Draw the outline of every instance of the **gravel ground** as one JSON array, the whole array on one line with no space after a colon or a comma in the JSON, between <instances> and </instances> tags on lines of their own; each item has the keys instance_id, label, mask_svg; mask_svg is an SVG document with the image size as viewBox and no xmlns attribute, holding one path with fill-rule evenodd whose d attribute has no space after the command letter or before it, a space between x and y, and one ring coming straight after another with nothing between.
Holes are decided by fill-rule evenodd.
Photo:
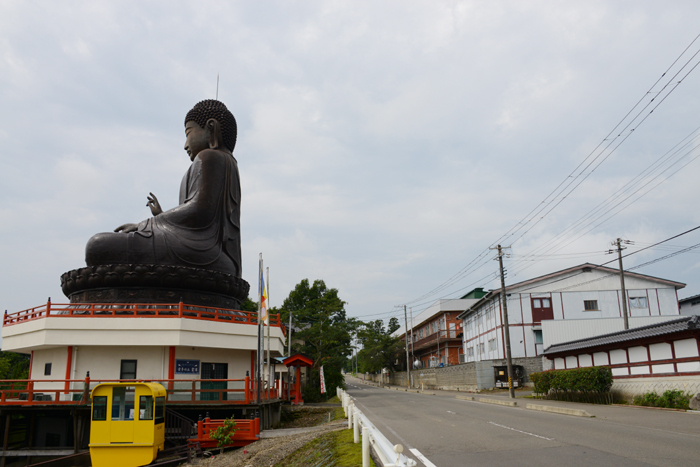
<instances>
[{"instance_id":1,"label":"gravel ground","mask_svg":"<svg viewBox=\"0 0 700 467\"><path fill-rule=\"evenodd\" d=\"M273 466L312 440L326 433L347 428L347 422L334 421L323 426L327 429L283 437L262 439L243 448L221 454L216 454L210 459L199 459L192 464L181 464L185 466L210 467L268 467Z\"/></svg>"}]
</instances>

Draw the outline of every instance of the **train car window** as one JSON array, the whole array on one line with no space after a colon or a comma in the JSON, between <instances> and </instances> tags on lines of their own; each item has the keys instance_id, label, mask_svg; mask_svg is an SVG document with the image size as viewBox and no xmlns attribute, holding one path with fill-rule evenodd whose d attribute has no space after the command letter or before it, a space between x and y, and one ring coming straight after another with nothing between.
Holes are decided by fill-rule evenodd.
<instances>
[{"instance_id":1,"label":"train car window","mask_svg":"<svg viewBox=\"0 0 700 467\"><path fill-rule=\"evenodd\" d=\"M93 409L92 414L92 421L106 421L107 417L107 396L94 396L92 406Z\"/></svg>"},{"instance_id":2,"label":"train car window","mask_svg":"<svg viewBox=\"0 0 700 467\"><path fill-rule=\"evenodd\" d=\"M134 420L135 416L134 409L134 392L135 388L131 386L113 387L112 408L112 420L118 421L121 420Z\"/></svg>"},{"instance_id":3,"label":"train car window","mask_svg":"<svg viewBox=\"0 0 700 467\"><path fill-rule=\"evenodd\" d=\"M165 397L156 397L155 416L155 424L164 423L165 419Z\"/></svg>"},{"instance_id":4,"label":"train car window","mask_svg":"<svg viewBox=\"0 0 700 467\"><path fill-rule=\"evenodd\" d=\"M140 396L139 403L139 420L153 420L154 411L153 402L153 396Z\"/></svg>"}]
</instances>

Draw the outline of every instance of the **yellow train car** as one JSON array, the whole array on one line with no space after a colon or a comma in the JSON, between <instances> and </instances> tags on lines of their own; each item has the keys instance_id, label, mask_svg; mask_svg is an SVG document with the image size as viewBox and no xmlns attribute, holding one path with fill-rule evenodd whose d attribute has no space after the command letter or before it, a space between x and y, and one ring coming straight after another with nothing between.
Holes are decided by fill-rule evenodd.
<instances>
[{"instance_id":1,"label":"yellow train car","mask_svg":"<svg viewBox=\"0 0 700 467\"><path fill-rule=\"evenodd\" d=\"M89 448L93 467L137 467L147 465L157 457L158 451L164 448L165 397L167 392L162 385L154 383L104 383L96 386L92 392L92 410Z\"/></svg>"}]
</instances>

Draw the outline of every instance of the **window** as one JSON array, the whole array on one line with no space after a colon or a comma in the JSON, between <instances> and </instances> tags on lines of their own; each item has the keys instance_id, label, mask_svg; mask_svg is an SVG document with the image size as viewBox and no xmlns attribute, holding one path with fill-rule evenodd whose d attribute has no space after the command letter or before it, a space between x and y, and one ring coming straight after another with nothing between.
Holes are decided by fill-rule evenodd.
<instances>
[{"instance_id":1,"label":"window","mask_svg":"<svg viewBox=\"0 0 700 467\"><path fill-rule=\"evenodd\" d=\"M113 388L112 403L112 414L111 418L113 421L134 420L134 387L118 386Z\"/></svg>"},{"instance_id":2,"label":"window","mask_svg":"<svg viewBox=\"0 0 700 467\"><path fill-rule=\"evenodd\" d=\"M535 332L534 330L535 336L535 344L543 344L542 331L540 330L536 330Z\"/></svg>"},{"instance_id":3,"label":"window","mask_svg":"<svg viewBox=\"0 0 700 467\"><path fill-rule=\"evenodd\" d=\"M474 357L474 347L472 346L467 348L467 357Z\"/></svg>"},{"instance_id":4,"label":"window","mask_svg":"<svg viewBox=\"0 0 700 467\"><path fill-rule=\"evenodd\" d=\"M485 345L484 343L480 343L479 346L479 352L480 354L484 354L485 352Z\"/></svg>"},{"instance_id":5,"label":"window","mask_svg":"<svg viewBox=\"0 0 700 467\"><path fill-rule=\"evenodd\" d=\"M45 363L44 374L45 375L51 375L52 363Z\"/></svg>"},{"instance_id":6,"label":"window","mask_svg":"<svg viewBox=\"0 0 700 467\"><path fill-rule=\"evenodd\" d=\"M497 348L497 339L493 338L495 339L491 339L488 341L489 347L489 351L495 351Z\"/></svg>"},{"instance_id":7,"label":"window","mask_svg":"<svg viewBox=\"0 0 700 467\"><path fill-rule=\"evenodd\" d=\"M139 420L153 420L153 396L140 396L139 401Z\"/></svg>"},{"instance_id":8,"label":"window","mask_svg":"<svg viewBox=\"0 0 700 467\"><path fill-rule=\"evenodd\" d=\"M121 360L120 377L121 380L135 380L136 376L137 360Z\"/></svg>"},{"instance_id":9,"label":"window","mask_svg":"<svg viewBox=\"0 0 700 467\"><path fill-rule=\"evenodd\" d=\"M466 321L464 327L465 332L471 331L472 325L472 321L470 320L468 321Z\"/></svg>"},{"instance_id":10,"label":"window","mask_svg":"<svg viewBox=\"0 0 700 467\"><path fill-rule=\"evenodd\" d=\"M584 311L599 311L598 306L597 300L584 300Z\"/></svg>"},{"instance_id":11,"label":"window","mask_svg":"<svg viewBox=\"0 0 700 467\"><path fill-rule=\"evenodd\" d=\"M165 397L156 397L155 416L155 425L159 424L164 423L165 417Z\"/></svg>"},{"instance_id":12,"label":"window","mask_svg":"<svg viewBox=\"0 0 700 467\"><path fill-rule=\"evenodd\" d=\"M553 309L550 297L542 297L538 298L531 298L532 313L533 323L539 323L543 320L549 320L553 319Z\"/></svg>"},{"instance_id":13,"label":"window","mask_svg":"<svg viewBox=\"0 0 700 467\"><path fill-rule=\"evenodd\" d=\"M648 308L648 304L647 299L646 297L631 297L629 298L630 302L630 307L633 308Z\"/></svg>"},{"instance_id":14,"label":"window","mask_svg":"<svg viewBox=\"0 0 700 467\"><path fill-rule=\"evenodd\" d=\"M107 396L94 396L92 403L92 420L97 421L106 421L107 417Z\"/></svg>"}]
</instances>

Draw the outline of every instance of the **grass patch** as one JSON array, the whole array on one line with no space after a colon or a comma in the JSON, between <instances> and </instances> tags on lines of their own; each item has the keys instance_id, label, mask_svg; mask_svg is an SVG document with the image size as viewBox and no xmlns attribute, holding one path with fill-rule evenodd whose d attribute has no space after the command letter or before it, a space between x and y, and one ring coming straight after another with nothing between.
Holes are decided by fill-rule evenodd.
<instances>
[{"instance_id":1,"label":"grass patch","mask_svg":"<svg viewBox=\"0 0 700 467\"><path fill-rule=\"evenodd\" d=\"M317 426L332 420L336 419L337 411L335 408L329 408L303 407L292 410L284 409L283 408L279 428L296 428ZM341 414L344 414L341 409Z\"/></svg>"},{"instance_id":2,"label":"grass patch","mask_svg":"<svg viewBox=\"0 0 700 467\"><path fill-rule=\"evenodd\" d=\"M342 407L334 409L332 419L335 420L345 419L346 418L344 409Z\"/></svg>"},{"instance_id":3,"label":"grass patch","mask_svg":"<svg viewBox=\"0 0 700 467\"><path fill-rule=\"evenodd\" d=\"M362 465L362 443L354 444L354 436L352 430L342 430L326 434L308 443L296 451L279 463L274 467L357 467ZM377 467L371 459L370 458L370 466Z\"/></svg>"},{"instance_id":4,"label":"grass patch","mask_svg":"<svg viewBox=\"0 0 700 467\"><path fill-rule=\"evenodd\" d=\"M336 395L328 400L328 403L341 403L340 399L339 399Z\"/></svg>"}]
</instances>

